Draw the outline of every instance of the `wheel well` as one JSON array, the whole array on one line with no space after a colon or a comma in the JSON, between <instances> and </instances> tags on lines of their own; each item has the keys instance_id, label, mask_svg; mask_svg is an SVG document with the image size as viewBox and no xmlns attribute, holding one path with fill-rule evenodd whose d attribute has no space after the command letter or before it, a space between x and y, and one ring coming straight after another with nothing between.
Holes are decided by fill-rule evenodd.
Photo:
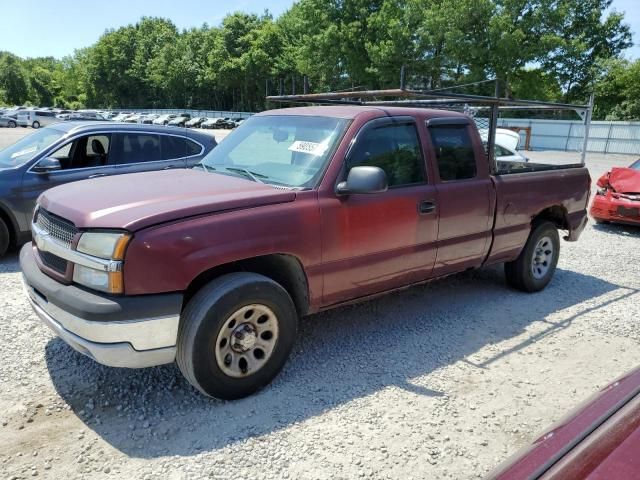
<instances>
[{"instance_id":1,"label":"wheel well","mask_svg":"<svg viewBox=\"0 0 640 480\"><path fill-rule=\"evenodd\" d=\"M309 292L307 278L301 263L295 256L284 254L272 254L261 256L237 261L217 266L199 274L190 284L184 293L183 308L196 292L213 279L225 274L236 272L249 272L261 274L280 284L290 295L300 316L305 315L309 309Z\"/></svg>"},{"instance_id":2,"label":"wheel well","mask_svg":"<svg viewBox=\"0 0 640 480\"><path fill-rule=\"evenodd\" d=\"M0 219L4 221L9 231L10 245L13 246L17 245L18 238L17 237L16 225L13 221L10 215L0 206Z\"/></svg>"},{"instance_id":3,"label":"wheel well","mask_svg":"<svg viewBox=\"0 0 640 480\"><path fill-rule=\"evenodd\" d=\"M565 230L569 230L568 214L566 208L560 205L554 205L556 206L549 207L545 209L539 213L533 218L532 223L543 220L549 221L553 223L558 229Z\"/></svg>"}]
</instances>

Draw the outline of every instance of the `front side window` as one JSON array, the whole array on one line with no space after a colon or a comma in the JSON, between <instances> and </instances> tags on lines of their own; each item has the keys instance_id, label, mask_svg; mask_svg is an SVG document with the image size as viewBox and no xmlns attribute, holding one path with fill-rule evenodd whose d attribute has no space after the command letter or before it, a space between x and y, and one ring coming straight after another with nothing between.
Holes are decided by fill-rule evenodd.
<instances>
[{"instance_id":1,"label":"front side window","mask_svg":"<svg viewBox=\"0 0 640 480\"><path fill-rule=\"evenodd\" d=\"M440 178L443 181L451 181L469 179L476 177L476 161L473 147L467 125L440 125L428 127L435 151Z\"/></svg>"},{"instance_id":2,"label":"front side window","mask_svg":"<svg viewBox=\"0 0 640 480\"><path fill-rule=\"evenodd\" d=\"M420 183L424 183L426 179L424 163L417 131L414 122L388 124L366 129L358 137L357 141L349 155L347 162L347 169L357 166L375 166L384 170L390 187Z\"/></svg>"},{"instance_id":3,"label":"front side window","mask_svg":"<svg viewBox=\"0 0 640 480\"><path fill-rule=\"evenodd\" d=\"M106 166L111 163L109 158L110 138L110 134L103 134L99 135L91 135L78 138L64 145L48 156L59 160L62 170L78 169L83 168L93 168Z\"/></svg>"},{"instance_id":4,"label":"front side window","mask_svg":"<svg viewBox=\"0 0 640 480\"><path fill-rule=\"evenodd\" d=\"M345 119L327 117L284 115L251 117L229 135L205 157L197 167L209 172L238 176L273 184L291 187L310 188L316 185L338 142L342 137L349 121Z\"/></svg>"}]
</instances>

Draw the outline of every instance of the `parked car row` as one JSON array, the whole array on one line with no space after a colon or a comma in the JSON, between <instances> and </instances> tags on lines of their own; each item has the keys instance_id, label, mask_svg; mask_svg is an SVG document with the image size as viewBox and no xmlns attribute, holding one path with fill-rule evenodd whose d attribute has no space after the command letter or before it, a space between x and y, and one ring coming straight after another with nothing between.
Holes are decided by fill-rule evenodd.
<instances>
[{"instance_id":1,"label":"parked car row","mask_svg":"<svg viewBox=\"0 0 640 480\"><path fill-rule=\"evenodd\" d=\"M113 121L120 121L128 123L134 123L175 126L188 128L223 129L232 129L237 127L245 120L241 118L219 117L211 118L213 117L198 116L192 117L189 113L175 114L166 114L121 112L111 118Z\"/></svg>"},{"instance_id":2,"label":"parked car row","mask_svg":"<svg viewBox=\"0 0 640 480\"><path fill-rule=\"evenodd\" d=\"M14 107L10 109L0 109L0 127L16 128L16 126L38 128L62 121L115 121L120 122L152 125L165 125L190 128L233 129L239 126L245 119L237 117L216 117L216 118L201 116L192 117L190 113L172 114L164 114L139 112L92 110L87 109L74 111L51 108L21 107Z\"/></svg>"}]
</instances>

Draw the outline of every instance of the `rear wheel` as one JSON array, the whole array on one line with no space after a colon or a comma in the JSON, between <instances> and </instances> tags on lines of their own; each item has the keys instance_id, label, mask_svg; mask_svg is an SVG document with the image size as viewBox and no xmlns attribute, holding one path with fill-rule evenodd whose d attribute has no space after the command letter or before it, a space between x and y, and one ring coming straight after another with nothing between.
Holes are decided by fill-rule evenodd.
<instances>
[{"instance_id":1,"label":"rear wheel","mask_svg":"<svg viewBox=\"0 0 640 480\"><path fill-rule=\"evenodd\" d=\"M38 121L34 121L32 124L32 128L37 129L41 128L40 127L40 123Z\"/></svg>"},{"instance_id":2,"label":"rear wheel","mask_svg":"<svg viewBox=\"0 0 640 480\"><path fill-rule=\"evenodd\" d=\"M235 399L247 396L257 391L272 381L285 364L295 341L297 326L297 315L292 299L283 287L269 278L257 274L244 272L225 275L211 282L197 293L188 303L181 316L177 347L177 364L188 381L206 395L222 399Z\"/></svg>"},{"instance_id":3,"label":"rear wheel","mask_svg":"<svg viewBox=\"0 0 640 480\"><path fill-rule=\"evenodd\" d=\"M0 257L2 257L7 251L9 247L10 243L10 234L9 229L7 225L4 220L0 219Z\"/></svg>"},{"instance_id":4,"label":"rear wheel","mask_svg":"<svg viewBox=\"0 0 640 480\"><path fill-rule=\"evenodd\" d=\"M17 127L17 123L14 121L9 121L8 123L8 127L11 128L15 128Z\"/></svg>"},{"instance_id":5,"label":"rear wheel","mask_svg":"<svg viewBox=\"0 0 640 480\"><path fill-rule=\"evenodd\" d=\"M504 265L507 283L516 289L528 292L535 292L544 289L553 277L558 261L560 249L559 237L556 226L548 221L535 222L524 248L517 259Z\"/></svg>"}]
</instances>

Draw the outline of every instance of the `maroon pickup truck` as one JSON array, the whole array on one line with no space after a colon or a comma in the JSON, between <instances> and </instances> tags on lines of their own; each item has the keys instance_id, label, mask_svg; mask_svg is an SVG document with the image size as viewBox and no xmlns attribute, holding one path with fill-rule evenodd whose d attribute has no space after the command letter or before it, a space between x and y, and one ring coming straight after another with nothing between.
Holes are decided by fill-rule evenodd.
<instances>
[{"instance_id":1,"label":"maroon pickup truck","mask_svg":"<svg viewBox=\"0 0 640 480\"><path fill-rule=\"evenodd\" d=\"M298 317L450 274L504 262L508 284L529 293L543 289L553 277L560 250L558 230L566 231L565 240L576 241L586 224L591 177L582 165L569 168L541 164L509 162L499 165L489 161L474 122L466 115L439 110L393 107L328 106L281 109L255 115L238 128L192 170L142 173L80 182L49 190L40 197L32 223L33 241L19 253L26 291L37 315L72 347L107 366L144 367L176 361L188 381L208 396L231 399L249 395L270 382L282 368L295 342Z\"/></svg>"}]
</instances>

